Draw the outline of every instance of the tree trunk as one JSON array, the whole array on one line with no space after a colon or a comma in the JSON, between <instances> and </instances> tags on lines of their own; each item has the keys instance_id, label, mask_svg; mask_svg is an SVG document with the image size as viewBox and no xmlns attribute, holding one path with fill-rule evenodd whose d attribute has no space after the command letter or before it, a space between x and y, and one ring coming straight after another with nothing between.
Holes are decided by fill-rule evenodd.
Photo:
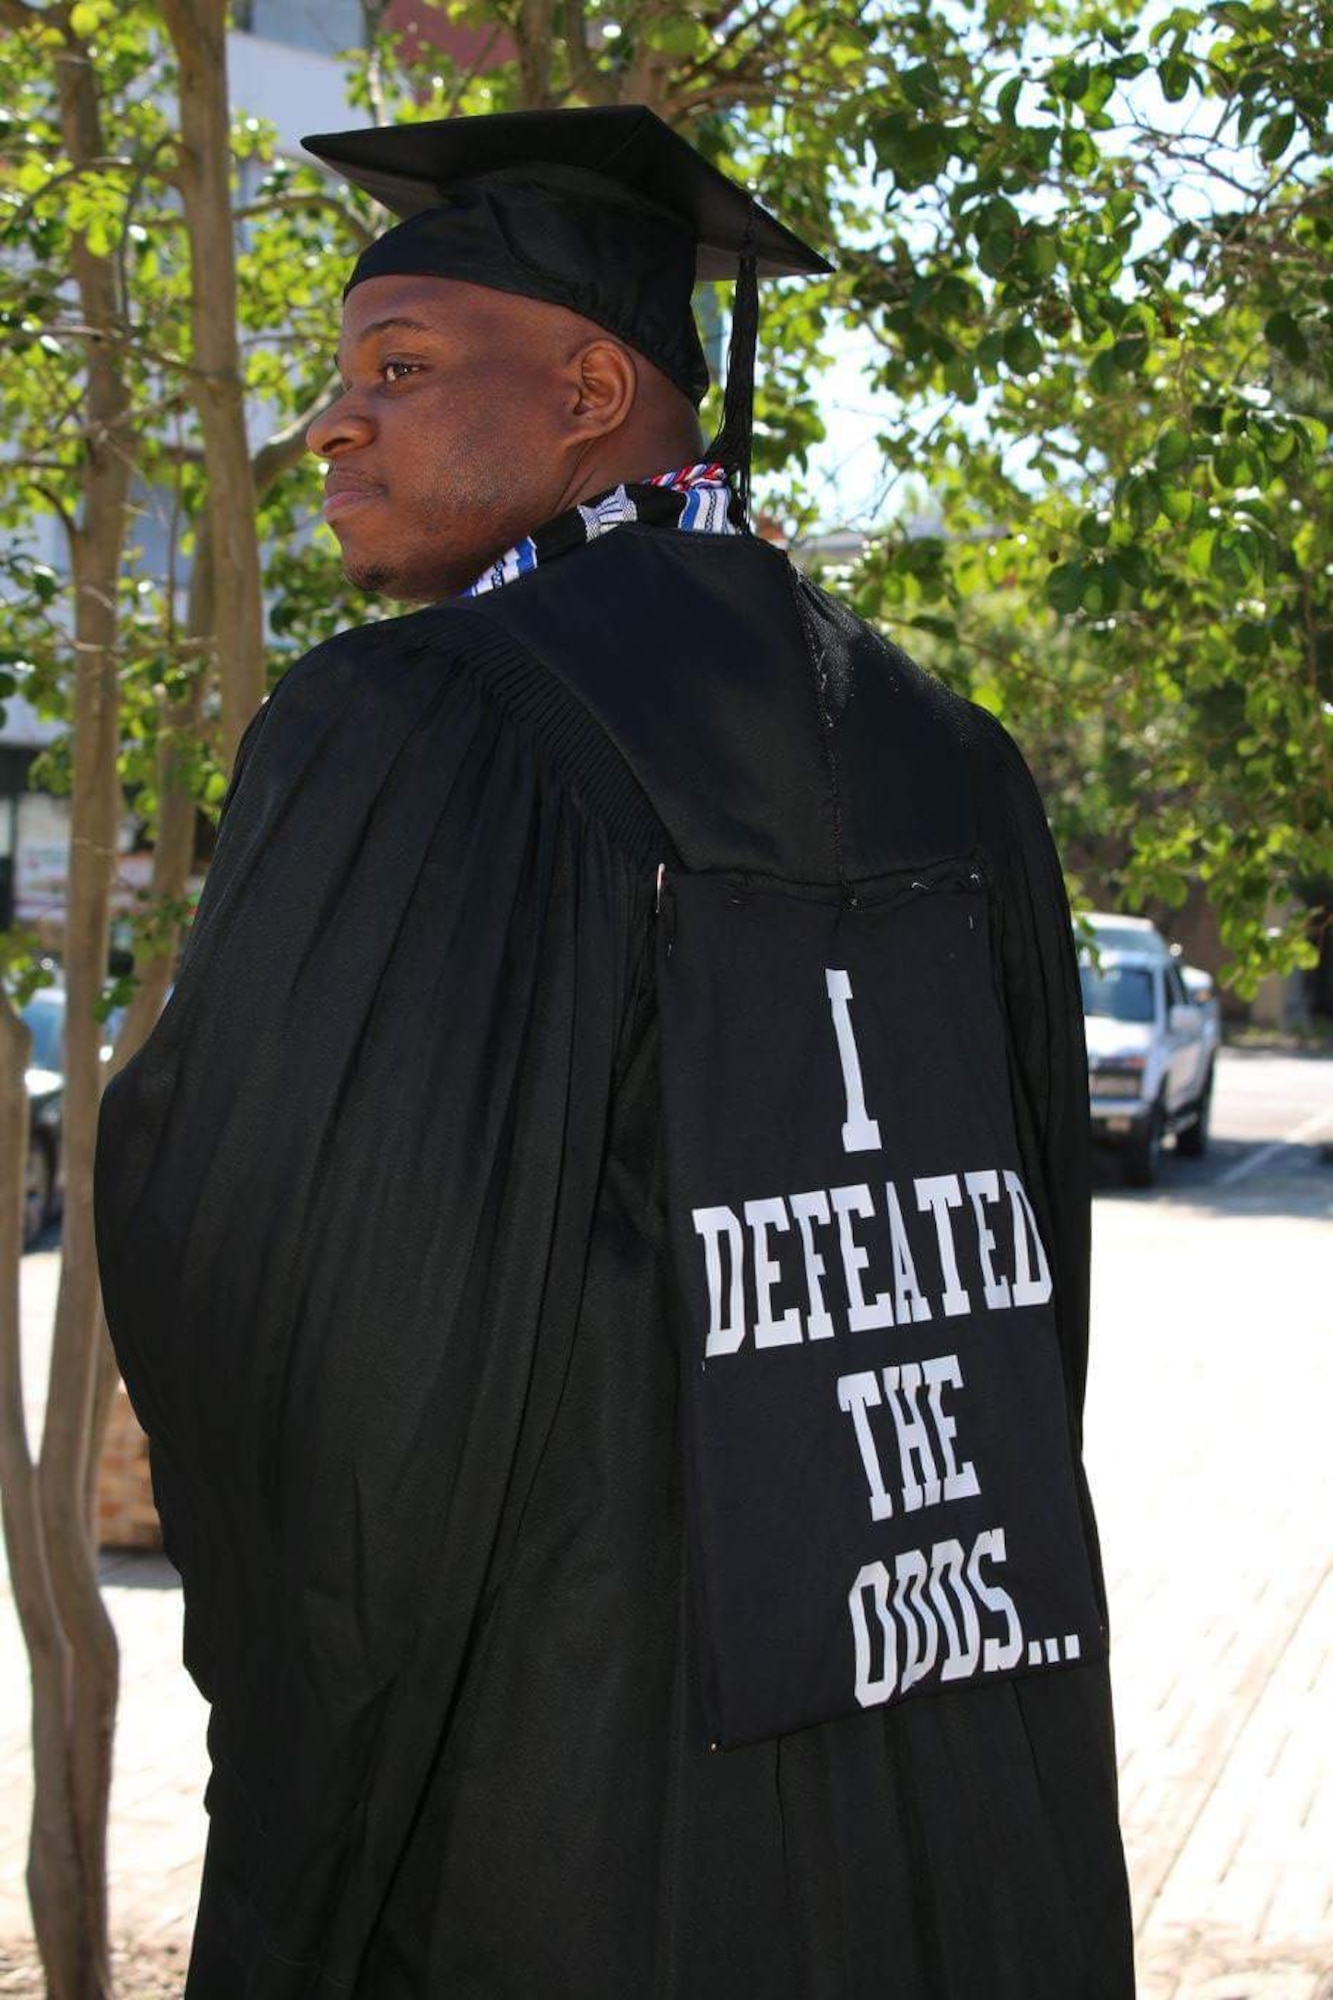
<instances>
[{"instance_id":1,"label":"tree trunk","mask_svg":"<svg viewBox=\"0 0 1333 2000\"><path fill-rule=\"evenodd\" d=\"M97 1264L92 1211L92 1169L101 1086L100 1027L95 1014L107 967L110 885L120 804L118 769L117 588L126 534L134 441L129 392L119 357L124 317L115 257L96 254L76 235L70 262L85 324L87 444L80 515L71 537L74 602L74 698L71 839L64 949L66 1002L64 1117L65 1195L61 1267L44 1429L35 1477L11 1463L19 1503L13 1541L31 1540L14 1554L30 1589L33 1678L35 1807L28 1870L29 1892L51 2000L102 2000L111 1993L107 1916L106 1837L119 1666L115 1635L101 1598L86 1508L99 1325ZM64 150L74 166L105 157L98 88L88 49L64 17L53 56ZM35 1490L36 1510L25 1511L22 1498L30 1483ZM6 1527L14 1497L6 1484Z\"/></svg>"},{"instance_id":2,"label":"tree trunk","mask_svg":"<svg viewBox=\"0 0 1333 2000\"><path fill-rule=\"evenodd\" d=\"M24 1170L29 1134L29 1108L24 1076L31 1052L31 1033L0 988L0 1188L7 1190L0 1212L0 1480L6 1552L18 1616L30 1663L35 1795L27 1880L51 1995L78 1994L81 1968L91 1954L79 1950L83 1924L79 1849L69 1774L67 1689L72 1657L61 1625L47 1559L36 1474L27 1439L23 1405L20 1333L20 1263L23 1236Z\"/></svg>"},{"instance_id":3,"label":"tree trunk","mask_svg":"<svg viewBox=\"0 0 1333 2000\"><path fill-rule=\"evenodd\" d=\"M253 473L246 432L243 373L237 327L235 245L230 182L230 121L226 51L226 0L163 0L163 13L178 62L181 147L178 173L190 248L195 402L203 435L216 601L215 637L222 715L218 762L230 769L242 730L262 700L264 689L261 569L256 528Z\"/></svg>"}]
</instances>

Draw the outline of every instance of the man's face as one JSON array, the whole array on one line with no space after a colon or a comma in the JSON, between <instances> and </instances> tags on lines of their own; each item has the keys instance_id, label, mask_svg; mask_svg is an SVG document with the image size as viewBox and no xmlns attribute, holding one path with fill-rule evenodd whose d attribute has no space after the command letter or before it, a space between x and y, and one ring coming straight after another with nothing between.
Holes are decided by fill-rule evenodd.
<instances>
[{"instance_id":1,"label":"man's face","mask_svg":"<svg viewBox=\"0 0 1333 2000\"><path fill-rule=\"evenodd\" d=\"M430 602L462 590L513 540L559 510L570 468L563 361L577 346L578 321L561 309L444 277L384 276L360 282L346 299L338 358L345 393L307 431L308 447L329 464L324 513L341 546L346 574L358 587L411 601Z\"/></svg>"}]
</instances>

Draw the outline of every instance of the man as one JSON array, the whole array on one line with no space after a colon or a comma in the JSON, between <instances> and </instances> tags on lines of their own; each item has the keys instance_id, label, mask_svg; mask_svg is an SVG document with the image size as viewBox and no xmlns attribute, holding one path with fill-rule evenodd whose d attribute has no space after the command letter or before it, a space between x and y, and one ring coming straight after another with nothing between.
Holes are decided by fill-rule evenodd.
<instances>
[{"instance_id":1,"label":"man","mask_svg":"<svg viewBox=\"0 0 1333 2000\"><path fill-rule=\"evenodd\" d=\"M472 119L308 142L403 215L352 272L338 354L345 390L309 435L329 469L327 515L354 581L424 608L340 636L291 668L245 734L206 888L167 1011L103 1102L96 1213L108 1321L151 1454L166 1543L185 1580L186 1665L211 1704L210 1840L187 1989L190 2000L462 2000L1122 2000L1134 1990L1107 1677L1107 1607L1079 1448L1087 1344L1087 1078L1069 914L1042 812L1019 754L991 719L945 692L747 530L748 434L757 275L823 263L641 109ZM707 380L688 305L696 268L740 273L723 433L705 453L696 414Z\"/></svg>"}]
</instances>

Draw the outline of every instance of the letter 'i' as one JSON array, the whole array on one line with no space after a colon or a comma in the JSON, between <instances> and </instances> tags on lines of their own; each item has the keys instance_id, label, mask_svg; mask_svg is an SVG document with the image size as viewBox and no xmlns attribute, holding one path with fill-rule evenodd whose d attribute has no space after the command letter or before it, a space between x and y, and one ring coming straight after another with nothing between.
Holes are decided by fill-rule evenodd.
<instances>
[{"instance_id":1,"label":"letter 'i'","mask_svg":"<svg viewBox=\"0 0 1333 2000\"><path fill-rule=\"evenodd\" d=\"M853 1032L848 1003L852 996L850 981L846 970L826 968L826 980L840 1056L847 1104L847 1117L842 1129L843 1148L849 1152L880 1149L881 1144L879 1124L867 1115L860 1063Z\"/></svg>"}]
</instances>

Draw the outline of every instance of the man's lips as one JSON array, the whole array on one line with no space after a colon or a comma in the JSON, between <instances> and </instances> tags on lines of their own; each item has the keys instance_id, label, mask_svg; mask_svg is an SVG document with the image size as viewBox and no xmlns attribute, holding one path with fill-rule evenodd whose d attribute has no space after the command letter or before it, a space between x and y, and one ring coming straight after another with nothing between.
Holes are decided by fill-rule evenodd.
<instances>
[{"instance_id":1,"label":"man's lips","mask_svg":"<svg viewBox=\"0 0 1333 2000\"><path fill-rule=\"evenodd\" d=\"M376 482L347 474L334 473L327 478L325 484L325 499L321 510L326 521L355 505L384 496L384 488Z\"/></svg>"}]
</instances>

